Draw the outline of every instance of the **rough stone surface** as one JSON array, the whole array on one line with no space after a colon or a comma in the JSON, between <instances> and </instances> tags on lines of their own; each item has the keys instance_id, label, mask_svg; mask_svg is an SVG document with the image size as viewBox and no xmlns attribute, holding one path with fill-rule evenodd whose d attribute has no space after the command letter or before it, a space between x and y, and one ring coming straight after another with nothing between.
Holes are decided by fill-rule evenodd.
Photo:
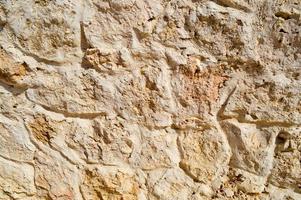
<instances>
[{"instance_id":1,"label":"rough stone surface","mask_svg":"<svg viewBox=\"0 0 301 200\"><path fill-rule=\"evenodd\" d=\"M63 0L0 0L0 199L43 200L203 200L211 199L233 200L268 200L301 199L301 0Z\"/></svg>"}]
</instances>

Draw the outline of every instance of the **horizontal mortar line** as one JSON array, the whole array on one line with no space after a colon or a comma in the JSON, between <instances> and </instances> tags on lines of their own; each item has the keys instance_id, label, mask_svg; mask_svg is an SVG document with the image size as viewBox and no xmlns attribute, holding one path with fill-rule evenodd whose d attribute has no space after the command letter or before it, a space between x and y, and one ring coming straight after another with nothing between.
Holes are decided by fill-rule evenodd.
<instances>
[{"instance_id":1,"label":"horizontal mortar line","mask_svg":"<svg viewBox=\"0 0 301 200\"><path fill-rule=\"evenodd\" d=\"M52 112L53 112L64 115L65 117L74 118L92 119L93 119L99 116L106 116L107 114L106 112L102 112L88 113L72 113L59 110L58 110L51 108L48 106L35 102L32 102L42 107L46 110Z\"/></svg>"},{"instance_id":2,"label":"horizontal mortar line","mask_svg":"<svg viewBox=\"0 0 301 200\"><path fill-rule=\"evenodd\" d=\"M19 164L27 164L33 166L34 163L33 162L25 161L18 160L4 156L5 155L0 154L0 157L11 162L13 162Z\"/></svg>"},{"instance_id":3,"label":"horizontal mortar line","mask_svg":"<svg viewBox=\"0 0 301 200\"><path fill-rule=\"evenodd\" d=\"M291 122L279 121L274 121L260 120L256 120L252 121L237 117L232 116L222 115L220 120L222 121L224 120L231 119L235 119L240 123L246 123L253 124L264 127L278 126L279 127L288 127L301 126L301 124Z\"/></svg>"},{"instance_id":4,"label":"horizontal mortar line","mask_svg":"<svg viewBox=\"0 0 301 200\"><path fill-rule=\"evenodd\" d=\"M106 116L107 114L107 113L103 111L104 112L87 113L72 113L55 109L52 108L46 105L44 105L40 103L36 102L32 100L28 97L27 92L26 94L26 98L31 102L42 107L44 109L50 112L53 112L57 114L61 114L68 118L76 118L89 119L93 119L99 116Z\"/></svg>"}]
</instances>

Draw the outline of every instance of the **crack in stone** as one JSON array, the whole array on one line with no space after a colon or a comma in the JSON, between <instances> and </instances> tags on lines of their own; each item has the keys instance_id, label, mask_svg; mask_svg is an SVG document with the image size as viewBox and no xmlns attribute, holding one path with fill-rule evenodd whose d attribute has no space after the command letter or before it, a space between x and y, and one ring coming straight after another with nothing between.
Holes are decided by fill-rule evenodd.
<instances>
[{"instance_id":1,"label":"crack in stone","mask_svg":"<svg viewBox=\"0 0 301 200\"><path fill-rule=\"evenodd\" d=\"M237 88L237 86L235 86L231 91L227 97L219 110L216 115L217 120L220 124L220 121L224 120L224 113L226 106L228 103L232 95L233 95Z\"/></svg>"},{"instance_id":2,"label":"crack in stone","mask_svg":"<svg viewBox=\"0 0 301 200\"><path fill-rule=\"evenodd\" d=\"M88 48L92 47L91 46L88 41L86 37L85 31L84 29L84 25L85 25L83 21L81 21L80 24L80 39L81 49L84 53Z\"/></svg>"}]
</instances>

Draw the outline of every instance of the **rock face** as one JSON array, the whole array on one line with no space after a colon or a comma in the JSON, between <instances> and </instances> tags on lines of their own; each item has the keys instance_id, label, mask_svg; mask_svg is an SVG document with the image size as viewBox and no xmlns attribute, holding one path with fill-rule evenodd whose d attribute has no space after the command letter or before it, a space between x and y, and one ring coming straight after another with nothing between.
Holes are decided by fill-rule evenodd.
<instances>
[{"instance_id":1,"label":"rock face","mask_svg":"<svg viewBox=\"0 0 301 200\"><path fill-rule=\"evenodd\" d=\"M301 0L81 0L0 0L0 199L41 200L159 200L254 199L301 199Z\"/></svg>"}]
</instances>

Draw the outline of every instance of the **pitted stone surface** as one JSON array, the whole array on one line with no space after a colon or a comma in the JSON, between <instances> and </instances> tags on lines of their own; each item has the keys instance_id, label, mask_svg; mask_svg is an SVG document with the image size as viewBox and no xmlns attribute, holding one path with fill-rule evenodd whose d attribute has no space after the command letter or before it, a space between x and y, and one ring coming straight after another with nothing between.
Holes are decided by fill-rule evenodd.
<instances>
[{"instance_id":1,"label":"pitted stone surface","mask_svg":"<svg viewBox=\"0 0 301 200\"><path fill-rule=\"evenodd\" d=\"M135 200L201 200L205 199L238 200L273 199L301 199L301 2L297 0L198 0L87 0L83 1L67 0L0 0L0 199L45 200Z\"/></svg>"}]
</instances>

